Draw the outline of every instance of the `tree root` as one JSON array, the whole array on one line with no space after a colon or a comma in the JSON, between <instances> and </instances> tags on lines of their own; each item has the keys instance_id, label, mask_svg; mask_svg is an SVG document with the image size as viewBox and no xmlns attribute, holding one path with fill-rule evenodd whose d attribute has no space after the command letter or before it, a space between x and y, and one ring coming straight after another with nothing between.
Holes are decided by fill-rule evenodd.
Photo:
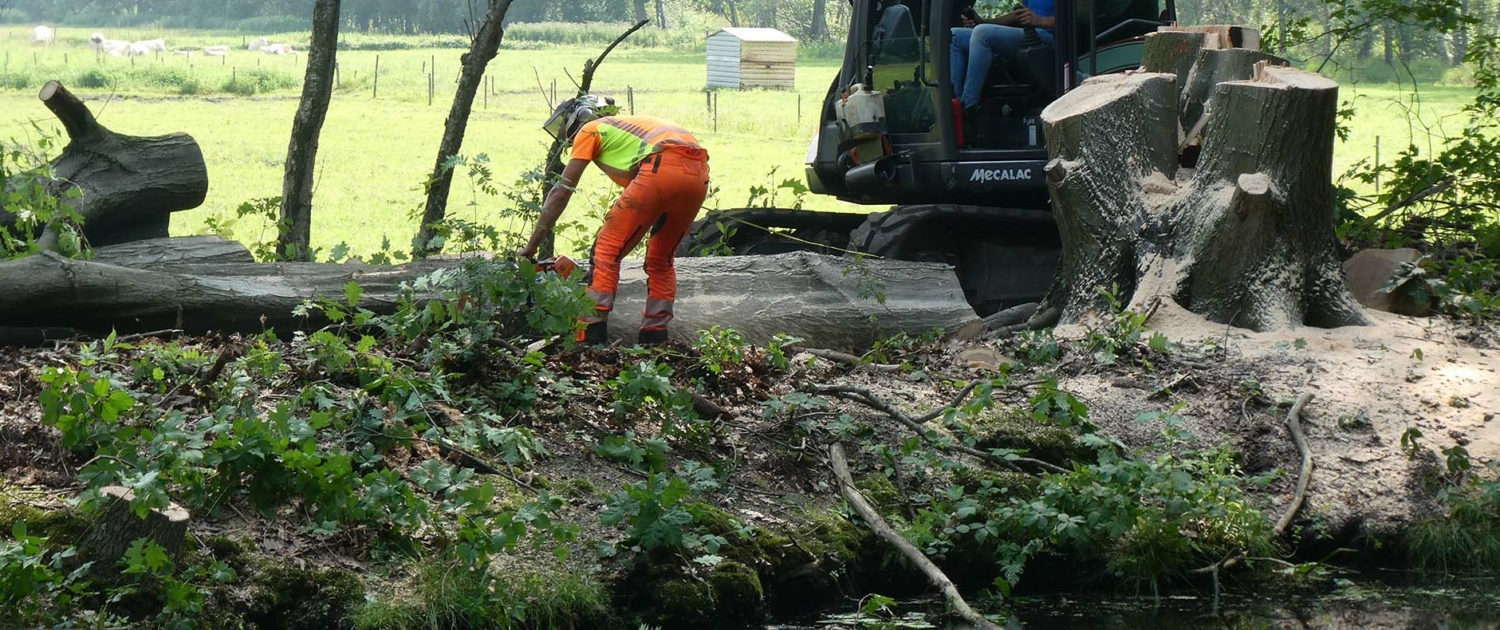
<instances>
[{"instance_id":1,"label":"tree root","mask_svg":"<svg viewBox=\"0 0 1500 630\"><path fill-rule=\"evenodd\" d=\"M985 334L985 338L995 338L1008 336L1020 332L1055 326L1061 320L1062 310L1055 306L1050 306L1043 309L1037 310L1030 318L1023 322L1011 325L997 327Z\"/></svg>"},{"instance_id":2,"label":"tree root","mask_svg":"<svg viewBox=\"0 0 1500 630\"><path fill-rule=\"evenodd\" d=\"M1277 536L1282 536L1305 501L1307 490L1314 464L1308 442L1302 430L1299 416L1303 408L1313 397L1312 392L1303 392L1291 408L1286 421L1290 433L1301 455L1301 467L1293 500L1276 524L1273 530Z\"/></svg>"},{"instance_id":3,"label":"tree root","mask_svg":"<svg viewBox=\"0 0 1500 630\"><path fill-rule=\"evenodd\" d=\"M893 372L901 370L902 366L893 364L881 364L865 363L861 357L852 354L834 350L797 346L792 346L787 349L793 352L804 352L813 356L842 364L855 369L866 369L877 372Z\"/></svg>"},{"instance_id":4,"label":"tree root","mask_svg":"<svg viewBox=\"0 0 1500 630\"><path fill-rule=\"evenodd\" d=\"M935 439L925 426L866 389L852 386L835 386L815 385L812 390L816 393L837 396L844 399L863 404L882 413L918 434L925 442L941 450L965 454L995 465L1019 472L1023 472L1018 464L1026 464L1049 472L1068 473L1068 469L1037 459L1017 456L1002 457L974 448L962 443L941 441ZM935 418L941 414L941 410L935 413L928 414L923 418ZM972 389L965 389L964 396Z\"/></svg>"},{"instance_id":5,"label":"tree root","mask_svg":"<svg viewBox=\"0 0 1500 630\"><path fill-rule=\"evenodd\" d=\"M834 472L842 495L855 511L877 535L900 551L904 556L921 570L931 584L941 590L949 606L962 618L976 628L999 630L999 626L985 618L967 604L952 581L918 549L888 525L878 512L873 508L854 485L841 442L830 445L830 455Z\"/></svg>"}]
</instances>

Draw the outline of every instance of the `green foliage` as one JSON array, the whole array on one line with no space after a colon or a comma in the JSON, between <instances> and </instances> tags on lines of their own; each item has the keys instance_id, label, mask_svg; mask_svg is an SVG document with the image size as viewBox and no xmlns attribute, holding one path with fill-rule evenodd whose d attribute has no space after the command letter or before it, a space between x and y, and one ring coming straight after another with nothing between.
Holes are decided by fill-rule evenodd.
<instances>
[{"instance_id":1,"label":"green foliage","mask_svg":"<svg viewBox=\"0 0 1500 630\"><path fill-rule=\"evenodd\" d=\"M1427 255L1412 263L1404 263L1382 291L1405 291L1409 297L1420 303L1435 302L1448 315L1476 320L1492 319L1500 314L1500 263L1477 252L1469 255L1459 254L1441 262Z\"/></svg>"},{"instance_id":2,"label":"green foliage","mask_svg":"<svg viewBox=\"0 0 1500 630\"><path fill-rule=\"evenodd\" d=\"M613 399L615 412L623 416L632 416L644 413L647 417L660 423L663 435L673 435L679 423L690 423L696 419L692 402L692 393L673 384L670 379L673 372L669 365L649 359L628 367L608 383Z\"/></svg>"},{"instance_id":3,"label":"green foliage","mask_svg":"<svg viewBox=\"0 0 1500 630\"><path fill-rule=\"evenodd\" d=\"M623 435L614 435L606 437L596 450L597 454L607 459L628 465L633 468L653 473L661 472L665 469L668 454L672 448L661 438L638 439L634 432L627 432Z\"/></svg>"},{"instance_id":4,"label":"green foliage","mask_svg":"<svg viewBox=\"0 0 1500 630\"><path fill-rule=\"evenodd\" d=\"M1102 365L1113 365L1122 358L1146 363L1142 350L1166 349L1165 338L1150 337L1145 344L1141 343L1145 337L1145 323L1150 314L1127 310L1118 297L1119 289L1116 285L1110 289L1101 289L1098 294L1108 308L1101 325L1088 325L1088 333L1084 340L1085 347L1094 354L1096 361Z\"/></svg>"},{"instance_id":5,"label":"green foliage","mask_svg":"<svg viewBox=\"0 0 1500 630\"><path fill-rule=\"evenodd\" d=\"M82 220L74 205L83 193L78 187L59 180L49 164L45 154L56 146L57 139L33 123L30 130L36 134L34 145L9 142L0 145L0 260L24 257L45 249L46 243L38 240L46 230L55 240L51 248L66 256L79 257L87 255L87 247L81 230ZM63 191L61 199L53 193L54 189Z\"/></svg>"},{"instance_id":6,"label":"green foliage","mask_svg":"<svg viewBox=\"0 0 1500 630\"><path fill-rule=\"evenodd\" d=\"M744 362L748 345L740 334L732 329L713 326L706 330L699 331L699 338L695 346L700 353L699 364L715 377L722 376L726 367Z\"/></svg>"},{"instance_id":7,"label":"green foliage","mask_svg":"<svg viewBox=\"0 0 1500 630\"><path fill-rule=\"evenodd\" d=\"M233 217L223 218L216 216L209 217L205 222L208 230L227 240L236 239L236 227L243 221L249 218L251 223L259 225L261 229L256 239L249 247L253 256L259 261L272 262L284 260L276 252L277 241L290 230L290 224L280 218L281 196L252 199L243 203L236 209ZM272 231L270 235L266 234L267 230ZM291 260L290 253L287 260Z\"/></svg>"},{"instance_id":8,"label":"green foliage","mask_svg":"<svg viewBox=\"0 0 1500 630\"><path fill-rule=\"evenodd\" d=\"M774 167L768 172L766 185L756 185L751 187L745 207L752 208L781 208L802 209L805 202L805 197L810 191L800 178L786 178L777 183L776 178L778 167ZM790 195L790 205L786 205L778 196L783 190Z\"/></svg>"},{"instance_id":9,"label":"green foliage","mask_svg":"<svg viewBox=\"0 0 1500 630\"><path fill-rule=\"evenodd\" d=\"M722 536L693 529L694 516L688 509L688 498L717 490L719 484L713 469L688 461L674 474L652 473L643 481L626 486L610 495L600 521L607 526L627 526L625 544L635 552L649 552L659 550L715 553L726 541ZM601 548L601 555L612 556L617 552L613 545Z\"/></svg>"},{"instance_id":10,"label":"green foliage","mask_svg":"<svg viewBox=\"0 0 1500 630\"><path fill-rule=\"evenodd\" d=\"M55 623L72 610L79 599L94 591L87 578L92 563L84 563L70 570L68 561L77 554L72 548L61 551L48 551L46 547L47 539L28 534L26 523L18 522L13 525L9 540L0 540L0 625L33 626Z\"/></svg>"},{"instance_id":11,"label":"green foliage","mask_svg":"<svg viewBox=\"0 0 1500 630\"><path fill-rule=\"evenodd\" d=\"M609 590L593 574L573 571L506 572L502 574L471 571L450 555L419 562L412 579L395 593L369 602L353 617L354 626L363 630L443 630L455 628L494 628L504 630L527 628L609 628L611 606Z\"/></svg>"},{"instance_id":12,"label":"green foliage","mask_svg":"<svg viewBox=\"0 0 1500 630\"><path fill-rule=\"evenodd\" d=\"M1500 564L1500 477L1495 476L1500 470L1492 465L1483 476L1464 477L1465 481L1443 486L1436 496L1439 512L1413 523L1405 541L1405 550L1410 561L1420 568L1445 572L1471 570L1491 571ZM1448 466L1450 473L1470 470L1467 455L1449 451Z\"/></svg>"}]
</instances>

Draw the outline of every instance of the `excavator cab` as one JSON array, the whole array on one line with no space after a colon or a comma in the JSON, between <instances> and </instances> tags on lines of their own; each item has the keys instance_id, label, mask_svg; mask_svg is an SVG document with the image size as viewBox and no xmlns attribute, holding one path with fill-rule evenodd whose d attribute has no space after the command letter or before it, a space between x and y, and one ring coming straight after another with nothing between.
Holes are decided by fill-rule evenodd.
<instances>
[{"instance_id":1,"label":"excavator cab","mask_svg":"<svg viewBox=\"0 0 1500 630\"><path fill-rule=\"evenodd\" d=\"M1028 29L1020 51L1011 58L993 58L977 112L965 120L951 76L953 29L963 27L962 15L973 10L973 0L854 0L845 59L823 102L820 129L809 150L807 176L811 190L856 203L930 204L935 203L981 204L994 202L982 197L997 193L1025 200L1030 208L1047 205L1041 170L1047 156L1039 116L1045 106L1089 76L1139 67L1144 35L1172 22L1175 5L1169 0L1164 11L1155 0L1056 0L1056 23L1069 27L1053 29L1050 45L1033 29Z\"/></svg>"},{"instance_id":2,"label":"excavator cab","mask_svg":"<svg viewBox=\"0 0 1500 630\"><path fill-rule=\"evenodd\" d=\"M976 0L851 0L852 12L844 60L821 105L819 128L808 149L806 175L810 190L854 203L895 205L887 211L864 214L753 207L715 212L698 221L679 249L679 256L728 251L736 255L772 254L804 249L831 254L855 252L896 259L940 262L952 265L971 305L983 316L1020 303L1040 300L1050 286L1062 250L1042 171L1048 156L1039 115L1048 104L1090 76L1139 68L1146 34L1175 21L1174 0L1090 0L1055 0L1056 24L1049 46L1038 33L1028 32L1020 50L1011 58L993 60L977 110L965 116L951 79L953 33Z\"/></svg>"}]
</instances>

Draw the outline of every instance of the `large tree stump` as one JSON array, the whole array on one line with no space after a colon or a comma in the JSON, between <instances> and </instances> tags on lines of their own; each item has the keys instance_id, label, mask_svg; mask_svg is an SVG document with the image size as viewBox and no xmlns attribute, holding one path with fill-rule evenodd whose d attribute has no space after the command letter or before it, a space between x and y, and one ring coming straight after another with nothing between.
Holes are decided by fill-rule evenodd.
<instances>
[{"instance_id":1,"label":"large tree stump","mask_svg":"<svg viewBox=\"0 0 1500 630\"><path fill-rule=\"evenodd\" d=\"M1077 322L1100 305L1100 290L1119 287L1121 299L1137 310L1158 299L1170 299L1214 321L1257 330L1303 325L1330 327L1368 323L1344 282L1335 249L1332 157L1338 84L1317 74L1285 67L1283 61L1255 51L1225 47L1230 30L1148 34L1143 72L1095 77L1050 105L1042 114L1051 159L1045 169L1064 248L1059 272L1043 310L1061 314L1062 323ZM1193 60L1190 66L1178 63L1185 55Z\"/></svg>"},{"instance_id":2,"label":"large tree stump","mask_svg":"<svg viewBox=\"0 0 1500 630\"><path fill-rule=\"evenodd\" d=\"M201 206L208 190L208 176L201 150L191 136L181 133L150 137L129 136L113 132L97 122L85 104L56 81L46 83L38 96L62 123L71 141L51 164L58 182L50 192L62 199L74 188L81 196L68 200L83 218L83 232L92 245L99 246L167 236L170 213ZM58 236L49 229L39 236L39 245L52 249ZM0 225L11 226L16 218L0 211Z\"/></svg>"},{"instance_id":3,"label":"large tree stump","mask_svg":"<svg viewBox=\"0 0 1500 630\"><path fill-rule=\"evenodd\" d=\"M189 512L174 504L163 510L150 510L143 519L131 511L130 504L134 497L132 490L121 486L108 486L100 490L107 504L80 544L85 559L94 562L93 570L100 574L114 574L120 572L119 561L135 540L145 538L163 547L169 557L176 558L181 550L189 519Z\"/></svg>"}]
</instances>

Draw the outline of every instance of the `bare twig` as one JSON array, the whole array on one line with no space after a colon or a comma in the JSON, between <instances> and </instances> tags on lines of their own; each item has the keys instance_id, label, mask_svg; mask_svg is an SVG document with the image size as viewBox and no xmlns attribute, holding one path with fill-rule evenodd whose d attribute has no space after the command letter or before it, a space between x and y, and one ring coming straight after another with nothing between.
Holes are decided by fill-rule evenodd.
<instances>
[{"instance_id":1,"label":"bare twig","mask_svg":"<svg viewBox=\"0 0 1500 630\"><path fill-rule=\"evenodd\" d=\"M925 424L934 420L941 416L949 409L958 409L972 393L981 383L981 380L974 380L967 385L957 394L952 402L946 407L935 410L913 420L919 424Z\"/></svg>"},{"instance_id":2,"label":"bare twig","mask_svg":"<svg viewBox=\"0 0 1500 630\"><path fill-rule=\"evenodd\" d=\"M1055 473L1068 473L1067 469L1038 459L1017 456L1003 457L971 447L960 442L937 441L927 428L893 406L866 389L852 386L828 386L818 385L813 387L815 393L834 395L845 399L864 404L882 413L916 433L925 442L941 450L956 452L971 456L995 465L1020 472L1019 464L1026 464Z\"/></svg>"},{"instance_id":3,"label":"bare twig","mask_svg":"<svg viewBox=\"0 0 1500 630\"><path fill-rule=\"evenodd\" d=\"M1291 408L1286 421L1290 433L1301 455L1301 467L1293 500L1276 524L1273 530L1277 536L1283 535L1304 502L1314 464L1309 445L1302 429L1299 417L1303 408L1313 397L1312 392L1303 392Z\"/></svg>"},{"instance_id":4,"label":"bare twig","mask_svg":"<svg viewBox=\"0 0 1500 630\"><path fill-rule=\"evenodd\" d=\"M849 504L875 533L888 543L895 547L911 562L921 570L931 584L941 590L947 602L957 615L977 628L988 630L999 630L999 626L985 618L967 604L952 581L918 549L892 528L886 522L855 487L841 443L834 443L829 449L835 475L838 481L841 493Z\"/></svg>"}]
</instances>

